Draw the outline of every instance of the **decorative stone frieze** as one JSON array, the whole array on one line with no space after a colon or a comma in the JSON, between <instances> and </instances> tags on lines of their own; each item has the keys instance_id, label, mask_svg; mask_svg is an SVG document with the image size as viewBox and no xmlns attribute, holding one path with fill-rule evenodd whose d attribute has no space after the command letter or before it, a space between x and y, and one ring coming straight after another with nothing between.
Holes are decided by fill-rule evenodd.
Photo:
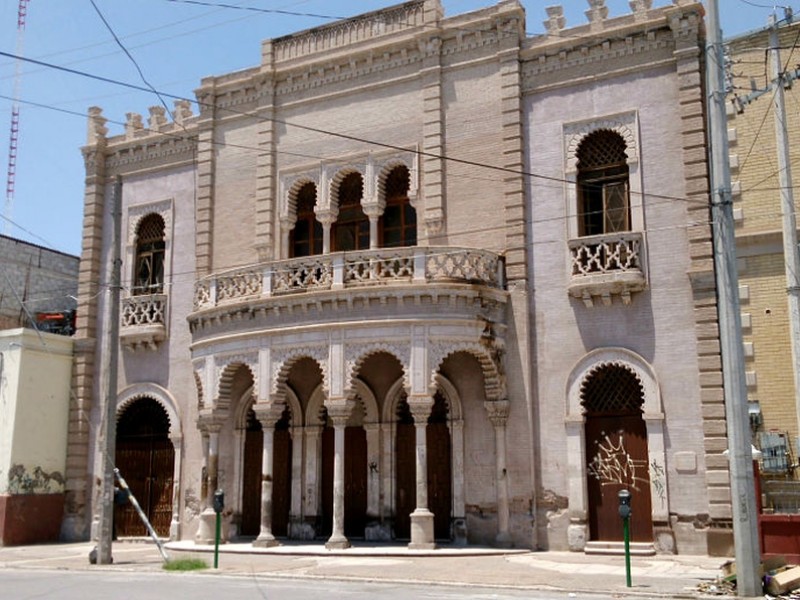
<instances>
[{"instance_id":1,"label":"decorative stone frieze","mask_svg":"<svg viewBox=\"0 0 800 600\"><path fill-rule=\"evenodd\" d=\"M133 351L142 348L154 350L167 338L166 317L168 305L168 296L164 294L149 294L143 295L131 296L122 300L120 336L120 341L124 347Z\"/></svg>"}]
</instances>

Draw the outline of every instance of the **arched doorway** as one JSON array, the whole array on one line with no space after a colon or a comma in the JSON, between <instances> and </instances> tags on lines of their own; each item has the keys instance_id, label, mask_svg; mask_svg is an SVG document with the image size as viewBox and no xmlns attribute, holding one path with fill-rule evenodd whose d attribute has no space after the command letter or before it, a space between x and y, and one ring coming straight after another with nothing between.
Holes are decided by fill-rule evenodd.
<instances>
[{"instance_id":1,"label":"arched doorway","mask_svg":"<svg viewBox=\"0 0 800 600\"><path fill-rule=\"evenodd\" d=\"M637 542L653 542L651 498L648 457L647 427L641 413L644 399L642 386L634 373L622 366L607 363L589 374L582 386L581 394L585 417L585 430L588 504L590 539L594 541L619 541L623 540L622 523L618 513L618 492L626 488L631 494L632 514L630 522L631 540Z\"/></svg>"},{"instance_id":2,"label":"arched doorway","mask_svg":"<svg viewBox=\"0 0 800 600\"><path fill-rule=\"evenodd\" d=\"M256 536L260 533L263 430L251 406L248 412L245 432L242 492L242 509L240 534L244 536ZM287 408L275 426L273 441L273 481L272 504L272 535L285 537L288 533L289 514L291 505L291 476L292 442L289 430L290 414Z\"/></svg>"},{"instance_id":3,"label":"arched doorway","mask_svg":"<svg viewBox=\"0 0 800 600\"><path fill-rule=\"evenodd\" d=\"M156 400L147 397L136 400L126 408L118 418L115 458L115 463L158 536L169 537L172 514L172 496L174 465L174 448L169 438L170 422L166 411ZM130 503L115 506L115 527L117 535L123 537L148 535L147 529Z\"/></svg>"},{"instance_id":4,"label":"arched doorway","mask_svg":"<svg viewBox=\"0 0 800 600\"><path fill-rule=\"evenodd\" d=\"M450 527L452 516L452 443L448 424L449 412L447 403L441 393L437 392L434 397L434 404L426 426L428 508L434 515L434 535L436 539L449 540L451 536ZM416 479L415 468L416 436L414 422L405 396L397 403L395 437L395 516L394 525L396 539L410 539L410 513L416 509Z\"/></svg>"}]
</instances>

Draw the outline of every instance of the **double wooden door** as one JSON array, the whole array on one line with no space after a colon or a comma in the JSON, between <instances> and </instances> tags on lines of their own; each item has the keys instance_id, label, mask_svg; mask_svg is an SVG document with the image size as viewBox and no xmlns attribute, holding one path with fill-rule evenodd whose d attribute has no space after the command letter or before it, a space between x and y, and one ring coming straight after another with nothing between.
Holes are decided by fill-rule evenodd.
<instances>
[{"instance_id":1,"label":"double wooden door","mask_svg":"<svg viewBox=\"0 0 800 600\"><path fill-rule=\"evenodd\" d=\"M349 426L344 429L345 439L344 468L344 533L346 537L364 538L367 521L367 445L366 432L362 426ZM335 442L335 431L333 427L324 427L322 438L322 513L321 534L327 538L332 534L333 514L333 493Z\"/></svg>"}]
</instances>

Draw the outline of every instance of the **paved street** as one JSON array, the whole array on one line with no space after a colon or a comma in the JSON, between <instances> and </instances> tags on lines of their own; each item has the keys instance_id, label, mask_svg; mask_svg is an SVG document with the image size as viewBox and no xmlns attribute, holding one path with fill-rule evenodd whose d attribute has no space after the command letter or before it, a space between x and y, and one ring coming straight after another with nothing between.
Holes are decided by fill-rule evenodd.
<instances>
[{"instance_id":1,"label":"paved street","mask_svg":"<svg viewBox=\"0 0 800 600\"><path fill-rule=\"evenodd\" d=\"M114 565L89 565L90 543L54 544L0 548L0 598L91 600L95 598L199 599L272 598L319 598L323 586L325 598L606 598L626 596L672 598L698 597L697 584L714 581L725 559L700 556L653 556L632 558L632 588L626 587L623 556L589 556L582 553L510 551L506 552L488 548L446 548L425 552L411 551L400 545L359 546L331 553L320 544L289 544L269 549L255 549L249 544L224 544L219 555L219 568L191 573L167 573L162 570L163 562L154 544L122 542L113 545ZM166 545L171 558L199 557L213 565L213 547L177 542Z\"/></svg>"},{"instance_id":2,"label":"paved street","mask_svg":"<svg viewBox=\"0 0 800 600\"><path fill-rule=\"evenodd\" d=\"M107 571L98 572L30 571L1 571L0 586L4 600L175 600L185 598L196 600L224 600L289 598L293 600L342 599L368 599L387 600L402 599L445 600L467 598L478 600L544 599L576 598L564 592L520 590L502 590L469 586L430 586L361 582L305 580L276 580L255 575L248 577L233 577L215 573L138 573ZM579 597L601 600L612 596L583 594Z\"/></svg>"}]
</instances>

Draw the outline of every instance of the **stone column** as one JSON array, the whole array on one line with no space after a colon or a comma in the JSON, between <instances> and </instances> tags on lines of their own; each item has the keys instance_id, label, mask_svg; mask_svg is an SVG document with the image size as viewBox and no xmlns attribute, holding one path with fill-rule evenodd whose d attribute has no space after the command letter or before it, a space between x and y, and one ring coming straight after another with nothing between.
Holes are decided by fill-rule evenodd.
<instances>
[{"instance_id":1,"label":"stone column","mask_svg":"<svg viewBox=\"0 0 800 600\"><path fill-rule=\"evenodd\" d=\"M315 211L317 220L322 224L323 232L323 254L327 255L331 253L331 233L332 225L335 220L337 215L333 213L333 211L320 209Z\"/></svg>"},{"instance_id":2,"label":"stone column","mask_svg":"<svg viewBox=\"0 0 800 600\"><path fill-rule=\"evenodd\" d=\"M199 421L200 426L207 433L208 437L206 480L204 504L204 508L200 516L200 521L195 540L197 544L214 544L216 532L216 514L213 509L213 498L218 486L218 466L219 434L222 423L212 415L202 415Z\"/></svg>"},{"instance_id":3,"label":"stone column","mask_svg":"<svg viewBox=\"0 0 800 600\"><path fill-rule=\"evenodd\" d=\"M435 549L434 536L434 514L428 509L427 460L427 441L426 434L428 417L430 416L433 405L433 398L429 396L411 396L407 401L415 423L416 437L416 508L410 516L411 522L411 540L409 544L409 549Z\"/></svg>"},{"instance_id":4,"label":"stone column","mask_svg":"<svg viewBox=\"0 0 800 600\"><path fill-rule=\"evenodd\" d=\"M498 520L498 532L496 538L496 545L500 547L511 547L511 540L509 529L509 501L508 480L506 464L507 451L506 434L506 427L509 410L509 402L505 399L495 401L486 401L484 404L495 431L496 475L497 510Z\"/></svg>"},{"instance_id":5,"label":"stone column","mask_svg":"<svg viewBox=\"0 0 800 600\"><path fill-rule=\"evenodd\" d=\"M370 202L362 202L362 209L369 220L370 228L370 242L369 246L370 250L379 249L379 236L378 225L380 216L383 212L383 208L376 202L372 201Z\"/></svg>"},{"instance_id":6,"label":"stone column","mask_svg":"<svg viewBox=\"0 0 800 600\"><path fill-rule=\"evenodd\" d=\"M319 490L321 483L320 461L321 451L321 440L322 426L309 425L304 428L305 437L306 461L302 514L303 518L303 533L297 536L303 535L302 539L314 539L316 532L313 527L320 513Z\"/></svg>"},{"instance_id":7,"label":"stone column","mask_svg":"<svg viewBox=\"0 0 800 600\"><path fill-rule=\"evenodd\" d=\"M331 536L325 545L327 549L342 549L349 548L350 544L344 533L345 488L344 479L345 439L345 429L353 407L352 401L342 399L341 401L327 401L328 414L332 421L334 426L335 441L333 495L333 526Z\"/></svg>"},{"instance_id":8,"label":"stone column","mask_svg":"<svg viewBox=\"0 0 800 600\"><path fill-rule=\"evenodd\" d=\"M182 452L182 435L170 436L170 440L173 446L174 452L173 480L172 497L172 514L169 537L170 541L175 541L180 539L180 499L181 481L180 476L181 472Z\"/></svg>"},{"instance_id":9,"label":"stone column","mask_svg":"<svg viewBox=\"0 0 800 600\"><path fill-rule=\"evenodd\" d=\"M279 545L272 532L273 469L274 443L273 445L275 425L280 418L284 408L282 404L274 403L255 403L253 407L254 412L262 427L263 437L262 462L260 526L260 533L252 545L256 547L271 547Z\"/></svg>"}]
</instances>

